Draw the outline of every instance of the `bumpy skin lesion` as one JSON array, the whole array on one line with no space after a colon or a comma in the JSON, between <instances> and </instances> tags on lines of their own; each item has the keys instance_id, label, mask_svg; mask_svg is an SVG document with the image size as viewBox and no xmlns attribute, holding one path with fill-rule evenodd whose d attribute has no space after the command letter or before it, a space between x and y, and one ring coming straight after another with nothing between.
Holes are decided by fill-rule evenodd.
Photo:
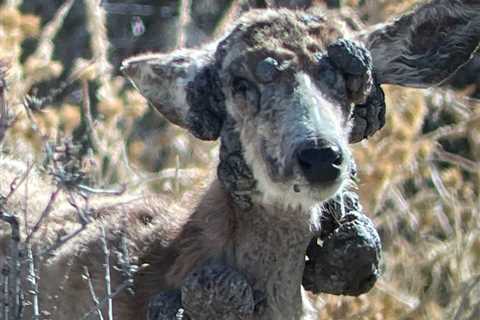
<instances>
[{"instance_id":1,"label":"bumpy skin lesion","mask_svg":"<svg viewBox=\"0 0 480 320\"><path fill-rule=\"evenodd\" d=\"M236 270L226 265L213 262L209 262L194 271L185 279L183 286L177 290L160 293L152 298L149 305L147 320L207 320L212 319L235 320L249 319L255 311L261 304L264 295L259 292L255 292L244 276Z\"/></svg>"},{"instance_id":2,"label":"bumpy skin lesion","mask_svg":"<svg viewBox=\"0 0 480 320\"><path fill-rule=\"evenodd\" d=\"M148 305L147 316L147 320L188 320L187 316L184 315L184 311L182 307L180 290L172 290L159 293L151 298Z\"/></svg>"},{"instance_id":3,"label":"bumpy skin lesion","mask_svg":"<svg viewBox=\"0 0 480 320\"><path fill-rule=\"evenodd\" d=\"M262 299L263 294L254 291L252 287L241 273L230 267L222 264L212 263L208 263L199 269L191 273L187 278L181 289L182 303L187 315L196 320L221 319L231 320L244 319L249 319Z\"/></svg>"},{"instance_id":4,"label":"bumpy skin lesion","mask_svg":"<svg viewBox=\"0 0 480 320\"><path fill-rule=\"evenodd\" d=\"M350 99L355 104L352 114L352 128L349 139L351 143L357 143L371 136L385 125L385 115L386 109L384 93L380 85L376 80L371 54L363 44L346 39L340 39L327 47L328 56L335 66L341 70L346 80L347 93Z\"/></svg>"},{"instance_id":5,"label":"bumpy skin lesion","mask_svg":"<svg viewBox=\"0 0 480 320\"><path fill-rule=\"evenodd\" d=\"M355 105L352 114L353 123L349 138L351 143L356 143L361 141L370 137L383 127L385 124L386 107L385 102L385 96L382 88L375 80L371 91L365 102L360 104Z\"/></svg>"},{"instance_id":6,"label":"bumpy skin lesion","mask_svg":"<svg viewBox=\"0 0 480 320\"><path fill-rule=\"evenodd\" d=\"M303 285L305 289L317 293L325 293L337 295L346 295L357 296L367 292L371 289L380 275L380 266L382 254L382 248L379 236L372 221L363 213L356 194L351 192L346 192L342 195L344 210L342 210L340 203L332 200L325 206L321 224L321 232L317 238L313 238L307 250L307 260L303 276Z\"/></svg>"}]
</instances>

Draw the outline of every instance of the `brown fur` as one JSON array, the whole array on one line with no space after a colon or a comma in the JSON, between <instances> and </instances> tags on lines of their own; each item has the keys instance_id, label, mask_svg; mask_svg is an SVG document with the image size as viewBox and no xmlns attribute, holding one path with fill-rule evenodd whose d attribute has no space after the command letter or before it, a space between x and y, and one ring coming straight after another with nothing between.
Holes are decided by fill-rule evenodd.
<instances>
[{"instance_id":1,"label":"brown fur","mask_svg":"<svg viewBox=\"0 0 480 320\"><path fill-rule=\"evenodd\" d=\"M100 199L93 202L95 219L83 233L63 246L39 266L40 306L53 319L78 319L93 306L87 283L81 276L84 266L89 268L97 296L104 297L104 256L100 242L100 225L105 228L110 249L118 248L123 233L127 237L131 263L147 266L135 276L134 298L125 290L113 301L115 320L143 319L149 298L156 293L172 288L178 288L187 274L205 261L213 259L234 267L243 274L255 290L265 293L267 302L263 313L253 314L252 320L305 319L304 300L301 294L301 284L307 246L313 235L311 219L321 203L343 187L349 173L348 162L338 184L308 183L298 169L294 178L280 174L271 179L274 165L282 162L285 150L296 148L309 138L288 129L305 127L305 119L299 119L293 109L303 107L305 115L316 114L308 119L321 139L327 137L341 142L347 158L348 113L339 111L340 106L351 106L351 98L343 96L325 99L324 78L308 67L315 64L314 53L325 54L325 48L339 37L355 36L337 13L265 10L248 13L218 47L138 57L127 60L125 70L146 97L171 121L190 130L201 139L212 140L222 135L223 164L234 166L234 173L226 178L247 178L238 182L243 188L251 175L256 185L247 191L252 201L248 210L241 209L237 202L246 190L227 190L225 180L207 179L208 183L177 201L158 195L135 200L133 195L114 202ZM430 45L438 44L442 50L448 50L450 43L468 42L459 58L441 54L441 63L455 69L465 62L480 38L479 6L476 2L435 0L396 23L375 30L372 37L356 37L364 40L373 55L373 65L378 79L404 85L435 84L446 76L445 71L436 78L435 62L411 66L403 61L404 53L426 54L439 51L422 47L409 47L418 32L408 26L431 26L448 22L451 16L457 18L459 32L453 38L444 33ZM61 196L32 241L34 248L40 251L54 244L59 234L69 234L78 227L73 211ZM271 55L281 63L291 57L295 81L287 81L288 72L281 73L279 80L260 85L252 70L234 70L234 60L251 56L254 61L258 55ZM36 172L31 177L28 219L30 227L39 217L48 200L45 196L54 188ZM231 87L235 77L245 77L267 96L271 91L270 101L263 101L266 111L255 113L248 95L234 95ZM0 160L0 194L6 194L13 179L25 171L20 161ZM23 211L25 196L17 191L7 204L9 211L16 213L25 235ZM5 259L8 230L6 224L0 224L0 263ZM112 267L112 287L116 288L124 281L120 272ZM217 100L197 94L206 88ZM347 77L338 68L334 71L343 82ZM292 191L299 180L302 195ZM226 161L233 153L238 161L231 164ZM390 56L396 64L394 71L387 61ZM224 122L237 125L230 132ZM111 254L112 266L117 265L116 256ZM26 306L26 318L30 317L31 308ZM285 140L289 143L283 149L279 147ZM268 157L261 153L268 149Z\"/></svg>"},{"instance_id":2,"label":"brown fur","mask_svg":"<svg viewBox=\"0 0 480 320\"><path fill-rule=\"evenodd\" d=\"M184 249L192 255L190 263L183 264L184 273L193 268L198 259L197 253L214 252L208 248L219 242L202 242L202 252L195 252L201 247L184 234L191 230L201 230L195 225L211 219L205 215L197 220L186 223L198 200L197 193L186 193L178 203L174 203L171 198L158 196L150 197L125 196L121 199L93 198L93 206L97 208L93 216L95 220L79 235L56 251L54 256L45 259L39 267L40 306L42 311L50 314L52 319L76 319L90 310L93 306L86 281L82 277L84 266L88 267L97 295L101 298L104 294L104 271L102 264L104 254L99 242L101 225L105 228L109 247L112 253L118 250L122 233L127 237L131 262L140 265L146 263L150 265L136 277L136 291L144 293L143 298L134 299L124 292L115 300L114 307L115 319L136 319L148 300L148 293L157 292L159 288L178 287L178 281L174 279L167 282L165 277L179 255L179 247ZM25 240L25 223L29 224L29 231L38 220L48 201L48 195L55 189L48 179L32 169L24 185L12 195L7 204L7 211L15 213L21 227L22 240ZM73 208L68 205L62 194L57 200L51 212L32 239L32 244L35 251L40 252L54 244L58 235L69 234L78 228ZM4 158L0 162L0 170L2 174L0 181L0 194L4 195L8 194L12 182L25 174L27 167L20 161ZM0 226L0 263L4 262L3 258L7 256L10 233L9 226L2 222ZM116 288L124 281L119 272L112 268L112 288ZM212 237L222 229L212 225L213 231L209 230L208 235ZM32 307L25 305L26 318L30 317ZM111 254L112 266L119 265L116 256ZM21 214L26 203L28 206L28 215ZM28 184L29 194L25 196L25 185ZM187 225L188 229L182 229L181 225ZM187 242L193 248L188 250ZM214 215L214 219L222 215ZM183 258L182 263L189 259Z\"/></svg>"}]
</instances>

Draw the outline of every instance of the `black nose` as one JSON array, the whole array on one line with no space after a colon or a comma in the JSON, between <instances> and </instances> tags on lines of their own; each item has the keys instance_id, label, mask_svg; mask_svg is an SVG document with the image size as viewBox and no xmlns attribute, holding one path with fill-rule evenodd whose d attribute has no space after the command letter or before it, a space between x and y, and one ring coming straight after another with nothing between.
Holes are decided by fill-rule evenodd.
<instances>
[{"instance_id":1,"label":"black nose","mask_svg":"<svg viewBox=\"0 0 480 320\"><path fill-rule=\"evenodd\" d=\"M341 172L341 166L343 159L341 150L337 145L325 144L326 145L315 146L311 146L300 149L296 156L306 179L311 183L325 183L332 182L338 178Z\"/></svg>"}]
</instances>

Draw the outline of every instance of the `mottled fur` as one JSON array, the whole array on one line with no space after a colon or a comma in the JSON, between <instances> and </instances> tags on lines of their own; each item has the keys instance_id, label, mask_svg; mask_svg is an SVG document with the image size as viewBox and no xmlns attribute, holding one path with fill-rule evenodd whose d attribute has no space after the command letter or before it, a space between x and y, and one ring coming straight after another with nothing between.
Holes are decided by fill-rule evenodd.
<instances>
[{"instance_id":1,"label":"mottled fur","mask_svg":"<svg viewBox=\"0 0 480 320\"><path fill-rule=\"evenodd\" d=\"M83 266L88 266L98 295L103 296L103 254L99 243L100 233L98 225L105 226L111 248L117 246L122 232L127 235L133 263L149 265L135 276L134 297L124 292L114 302L116 320L144 318L148 301L156 293L179 287L188 273L208 260L228 265L240 271L253 287L267 295L264 305L251 316L251 320L313 319L301 288L307 246L314 234L322 203L347 187L351 162L348 143L354 105L360 101L370 101L369 71L376 81L375 89L383 82L411 85L432 85L446 77L447 73L402 59L405 48L395 44L405 44L409 52L450 63L452 71L465 62L479 41L479 1L436 1L431 2L414 13L368 35L355 34L338 13L319 11L260 10L247 13L224 39L201 49L182 50L166 54L152 54L131 58L125 62L124 70L146 98L170 121L187 129L200 139L213 140L220 137L222 143L217 178L209 179L209 187L199 189L175 203L159 196L111 206L100 203L94 204L96 219L83 234L65 246L41 266L40 297L42 310L50 312L53 319L79 319L92 305L86 281L81 277ZM295 153L307 143L316 147L322 143L337 145L342 156L338 178L327 183L310 183L300 169ZM373 66L360 76L348 68L349 63L334 63L327 49L340 38L360 39L372 55ZM71 231L74 226L70 209L61 200L33 243L41 250L53 242L58 232ZM45 201L45 185L31 185L30 193L35 199L29 210L31 221L36 221ZM444 25L439 36L433 34L427 45L415 37L418 27ZM15 174L9 168L10 164L1 163L1 192L5 193ZM113 269L113 288L122 282L121 273ZM1 244L5 243L6 226L2 225ZM12 211L21 213L21 206L13 204ZM453 18L456 22L453 29L446 26ZM12 203L23 203L20 193ZM355 94L347 88L361 89ZM440 58L431 52L445 53ZM363 44L357 43L352 47L363 48ZM435 67L435 60L428 64ZM375 97L383 97L375 91Z\"/></svg>"}]
</instances>

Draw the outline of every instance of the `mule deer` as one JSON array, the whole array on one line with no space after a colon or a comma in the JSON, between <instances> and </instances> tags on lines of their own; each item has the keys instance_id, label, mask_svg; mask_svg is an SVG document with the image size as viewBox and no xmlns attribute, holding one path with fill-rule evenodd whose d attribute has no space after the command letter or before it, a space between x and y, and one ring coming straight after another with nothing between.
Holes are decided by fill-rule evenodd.
<instances>
[{"instance_id":1,"label":"mule deer","mask_svg":"<svg viewBox=\"0 0 480 320\"><path fill-rule=\"evenodd\" d=\"M314 268L321 260L305 268L305 253L312 238L318 234L323 203L345 193L352 184L350 177L353 163L348 145L371 135L383 125L384 107L380 84L386 83L419 87L438 85L468 60L480 40L480 0L433 0L396 20L368 31L353 29L338 12L313 9L308 11L272 10L254 10L245 14L222 40L199 49L180 50L165 54L149 54L128 59L123 63L123 70L150 103L171 122L188 130L200 140L222 140L217 175L203 192L187 196L179 206L159 199L98 210L95 225L103 225L112 244L119 241L121 230L130 238L130 252L149 267L136 273L132 296L122 293L114 303L116 319L139 319L149 313L149 319L170 319L176 315L157 307L148 309L148 304L180 305L177 289L181 289L181 303L191 319L314 319L301 290L302 280L311 289L323 285L313 283L321 277ZM94 280L102 274L103 252L96 242L101 238L98 228L91 227L44 265L40 286L42 302L54 318L79 319L91 306L88 288L79 276L82 266L88 266ZM360 277L357 293L370 288L378 271L373 268ZM36 244L42 246L52 242L54 232L49 230L45 239L36 239ZM113 272L113 284L121 283L121 277ZM315 248L309 247L310 257L326 257L314 254ZM100 281L94 281L97 292L102 292ZM57 301L58 290L62 291L62 304ZM124 213L128 223L123 227L121 218ZM59 278L68 268L70 277ZM198 301L194 298L204 293L208 296ZM58 227L58 219L51 224Z\"/></svg>"}]
</instances>

